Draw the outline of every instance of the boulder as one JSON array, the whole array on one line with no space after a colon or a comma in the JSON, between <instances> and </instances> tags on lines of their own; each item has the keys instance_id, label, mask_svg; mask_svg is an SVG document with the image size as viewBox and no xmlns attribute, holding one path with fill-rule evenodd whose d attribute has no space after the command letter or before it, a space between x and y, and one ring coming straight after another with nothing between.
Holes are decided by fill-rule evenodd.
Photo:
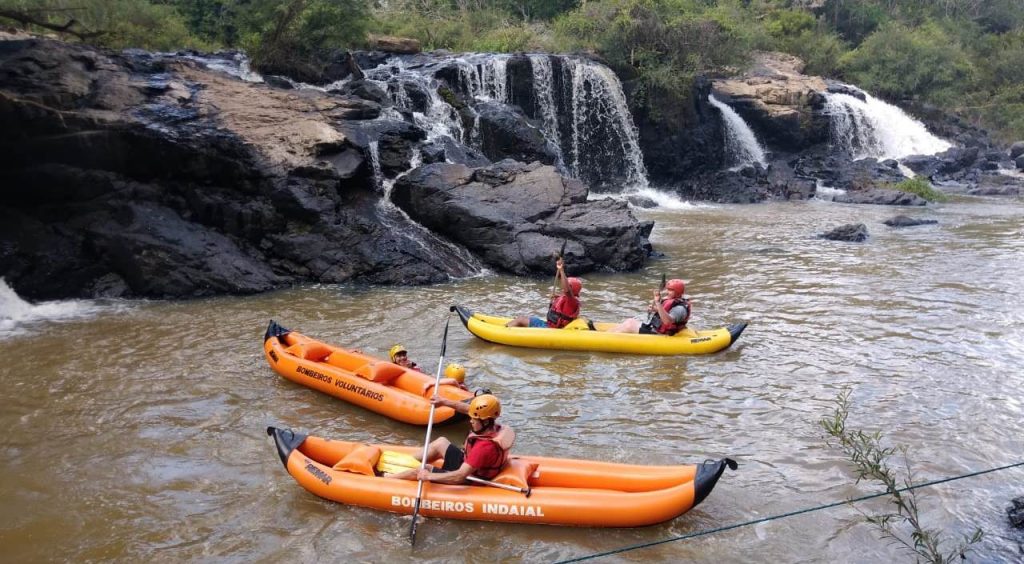
<instances>
[{"instance_id":1,"label":"boulder","mask_svg":"<svg viewBox=\"0 0 1024 564\"><path fill-rule=\"evenodd\" d=\"M507 160L486 167L474 169L459 164L437 163L418 167L398 180L392 193L393 201L416 221L470 249L489 265L514 274L550 275L551 255L566 241L566 257L573 273L584 273L595 270L633 270L643 265L647 256L644 249L650 226L636 221L625 202L608 199L587 201L587 189L581 182L561 176L554 168L535 162L529 165Z\"/></svg>"},{"instance_id":2,"label":"boulder","mask_svg":"<svg viewBox=\"0 0 1024 564\"><path fill-rule=\"evenodd\" d=\"M1024 496L1020 496L1011 500L1011 505L1006 509L1008 518L1012 527L1019 529L1024 529Z\"/></svg>"},{"instance_id":3,"label":"boulder","mask_svg":"<svg viewBox=\"0 0 1024 564\"><path fill-rule=\"evenodd\" d=\"M286 90L290 90L294 88L293 83L286 77L274 75L263 75L264 83L272 87Z\"/></svg>"},{"instance_id":4,"label":"boulder","mask_svg":"<svg viewBox=\"0 0 1024 564\"><path fill-rule=\"evenodd\" d=\"M1019 141L1012 144L1009 151L1009 155L1011 159L1017 159L1019 156L1024 155L1024 141Z\"/></svg>"},{"instance_id":5,"label":"boulder","mask_svg":"<svg viewBox=\"0 0 1024 564\"><path fill-rule=\"evenodd\" d=\"M848 224L836 228L821 235L822 238L830 240L853 242L864 242L868 237L868 232L865 224Z\"/></svg>"},{"instance_id":6,"label":"boulder","mask_svg":"<svg viewBox=\"0 0 1024 564\"><path fill-rule=\"evenodd\" d=\"M522 162L538 161L544 164L553 165L558 161L558 150L549 144L539 127L530 121L518 108L491 101L482 101L474 104L474 108L479 116L479 134L481 151L493 162L508 158Z\"/></svg>"},{"instance_id":7,"label":"boulder","mask_svg":"<svg viewBox=\"0 0 1024 564\"><path fill-rule=\"evenodd\" d=\"M386 91L375 83L365 79L361 80L354 80L346 83L337 91L342 94L348 94L362 99L371 101L382 106L392 106L391 101Z\"/></svg>"},{"instance_id":8,"label":"boulder","mask_svg":"<svg viewBox=\"0 0 1024 564\"><path fill-rule=\"evenodd\" d=\"M912 218L905 215L899 215L884 221L884 224L890 227L899 228L932 224L937 224L939 221L932 219L922 219Z\"/></svg>"},{"instance_id":9,"label":"boulder","mask_svg":"<svg viewBox=\"0 0 1024 564\"><path fill-rule=\"evenodd\" d=\"M928 201L915 194L896 190L877 188L868 188L857 190L849 190L844 194L838 194L834 197L833 201L840 203L884 205L915 206L925 206Z\"/></svg>"},{"instance_id":10,"label":"boulder","mask_svg":"<svg viewBox=\"0 0 1024 564\"><path fill-rule=\"evenodd\" d=\"M1024 170L1024 155L1023 155L1016 157L1014 163L1019 170Z\"/></svg>"},{"instance_id":11,"label":"boulder","mask_svg":"<svg viewBox=\"0 0 1024 564\"><path fill-rule=\"evenodd\" d=\"M970 195L999 196L1016 196L1024 194L1024 179L1012 176L997 174L989 174L980 177L975 187L966 192Z\"/></svg>"}]
</instances>

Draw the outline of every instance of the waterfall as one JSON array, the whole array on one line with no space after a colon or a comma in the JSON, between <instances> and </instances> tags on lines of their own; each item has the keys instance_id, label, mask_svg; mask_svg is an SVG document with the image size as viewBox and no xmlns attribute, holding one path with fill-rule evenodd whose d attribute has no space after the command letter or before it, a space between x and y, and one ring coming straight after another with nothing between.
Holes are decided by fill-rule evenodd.
<instances>
[{"instance_id":1,"label":"waterfall","mask_svg":"<svg viewBox=\"0 0 1024 564\"><path fill-rule=\"evenodd\" d=\"M711 104L720 110L725 126L725 142L727 154L734 165L731 170L736 170L755 163L763 165L767 164L764 150L758 142L754 133L740 115L728 105L718 100L714 96L709 94L708 99Z\"/></svg>"},{"instance_id":2,"label":"waterfall","mask_svg":"<svg viewBox=\"0 0 1024 564\"><path fill-rule=\"evenodd\" d=\"M437 90L440 83L431 76L408 69L405 61L399 58L391 58L384 64L364 72L367 79L375 83L387 92L395 107L411 113L415 124L426 132L428 141L444 136L463 142L465 133L457 110L442 100ZM414 89L425 101L419 105L410 93L410 88Z\"/></svg>"},{"instance_id":3,"label":"waterfall","mask_svg":"<svg viewBox=\"0 0 1024 564\"><path fill-rule=\"evenodd\" d=\"M368 149L371 163L371 167L373 175L374 185L378 190L382 190L384 188L383 183L383 177L379 155L379 141L374 140L369 142Z\"/></svg>"},{"instance_id":4,"label":"waterfall","mask_svg":"<svg viewBox=\"0 0 1024 564\"><path fill-rule=\"evenodd\" d=\"M594 187L607 186L609 180L621 176L625 183L624 188L634 189L647 187L647 173L639 143L639 136L634 124L619 80L608 67L584 59L562 58L563 82L562 95L570 97L570 103L565 104L570 110L569 168L573 175Z\"/></svg>"},{"instance_id":5,"label":"waterfall","mask_svg":"<svg viewBox=\"0 0 1024 564\"><path fill-rule=\"evenodd\" d=\"M880 160L899 159L913 155L929 155L939 153L951 147L949 143L929 133L924 125L896 107L868 95L864 101L848 94L826 93L825 111L831 120L831 141L833 148L850 154L854 159L873 158Z\"/></svg>"},{"instance_id":6,"label":"waterfall","mask_svg":"<svg viewBox=\"0 0 1024 564\"><path fill-rule=\"evenodd\" d=\"M4 279L0 277L0 341L5 338L22 334L26 331L26 327L46 322L68 321L92 316L107 311L119 311L129 309L129 304L120 301L68 300L43 302L34 304L24 300L8 285Z\"/></svg>"},{"instance_id":7,"label":"waterfall","mask_svg":"<svg viewBox=\"0 0 1024 564\"><path fill-rule=\"evenodd\" d=\"M538 115L533 116L541 121L543 133L552 146L557 149L558 163L561 167L565 168L561 137L559 130L559 120L555 100L553 73L550 57L546 55L528 55L531 66L536 111Z\"/></svg>"}]
</instances>

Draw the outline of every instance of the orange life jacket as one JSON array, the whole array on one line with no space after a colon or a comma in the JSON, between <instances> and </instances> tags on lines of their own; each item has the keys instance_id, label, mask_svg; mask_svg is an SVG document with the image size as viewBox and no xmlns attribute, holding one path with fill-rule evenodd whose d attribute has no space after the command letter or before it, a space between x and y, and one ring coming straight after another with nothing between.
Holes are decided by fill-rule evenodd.
<instances>
[{"instance_id":1,"label":"orange life jacket","mask_svg":"<svg viewBox=\"0 0 1024 564\"><path fill-rule=\"evenodd\" d=\"M467 437L464 447L467 456L474 445L481 441L489 441L496 445L501 453L500 461L497 465L479 468L475 468L474 474L481 478L490 479L496 476L508 462L509 453L515 439L515 433L510 427L498 425L494 425L488 432L478 434L471 431Z\"/></svg>"}]
</instances>

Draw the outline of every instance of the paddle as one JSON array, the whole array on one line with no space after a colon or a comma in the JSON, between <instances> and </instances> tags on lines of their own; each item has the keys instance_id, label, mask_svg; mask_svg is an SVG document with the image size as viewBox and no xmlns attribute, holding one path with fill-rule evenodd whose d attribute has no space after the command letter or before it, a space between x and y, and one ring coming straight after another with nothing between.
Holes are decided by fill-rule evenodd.
<instances>
[{"instance_id":1,"label":"paddle","mask_svg":"<svg viewBox=\"0 0 1024 564\"><path fill-rule=\"evenodd\" d=\"M667 284L666 274L662 273L660 285L658 291L659 297L664 290ZM656 308L657 300L652 300L652 308Z\"/></svg>"},{"instance_id":2,"label":"paddle","mask_svg":"<svg viewBox=\"0 0 1024 564\"><path fill-rule=\"evenodd\" d=\"M449 311L446 322L443 334L441 350L434 385L432 398L436 398L438 393L440 378L446 350L446 341L451 314ZM411 544L414 545L416 539L417 519L422 497L423 487L423 481L418 479L418 484L410 533ZM420 463L420 469L425 468L427 461L427 454L429 446L432 429L435 406L432 401L429 414L425 440Z\"/></svg>"},{"instance_id":3,"label":"paddle","mask_svg":"<svg viewBox=\"0 0 1024 564\"><path fill-rule=\"evenodd\" d=\"M558 284L558 274L556 269L556 273L553 282L552 290L551 294L553 299L561 290L557 289ZM567 244L567 239L563 239L563 243L559 251L555 256L556 260L564 258L565 249Z\"/></svg>"}]
</instances>

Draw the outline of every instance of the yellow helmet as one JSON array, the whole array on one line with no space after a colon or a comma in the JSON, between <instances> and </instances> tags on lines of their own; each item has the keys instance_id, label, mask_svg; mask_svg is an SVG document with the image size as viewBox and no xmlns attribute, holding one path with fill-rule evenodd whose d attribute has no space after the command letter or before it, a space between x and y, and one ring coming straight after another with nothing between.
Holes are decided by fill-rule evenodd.
<instances>
[{"instance_id":1,"label":"yellow helmet","mask_svg":"<svg viewBox=\"0 0 1024 564\"><path fill-rule=\"evenodd\" d=\"M501 409L499 400L494 395L488 394L483 394L473 398L469 406L468 414L470 418L477 419L491 419L500 416Z\"/></svg>"},{"instance_id":2,"label":"yellow helmet","mask_svg":"<svg viewBox=\"0 0 1024 564\"><path fill-rule=\"evenodd\" d=\"M466 371L462 365L458 363L449 363L445 368L444 373L446 377L454 379L461 383L464 382Z\"/></svg>"},{"instance_id":3,"label":"yellow helmet","mask_svg":"<svg viewBox=\"0 0 1024 564\"><path fill-rule=\"evenodd\" d=\"M407 349L401 344L396 344L389 350L389 355L391 362L394 362L396 357L398 353L402 352L407 353Z\"/></svg>"}]
</instances>

